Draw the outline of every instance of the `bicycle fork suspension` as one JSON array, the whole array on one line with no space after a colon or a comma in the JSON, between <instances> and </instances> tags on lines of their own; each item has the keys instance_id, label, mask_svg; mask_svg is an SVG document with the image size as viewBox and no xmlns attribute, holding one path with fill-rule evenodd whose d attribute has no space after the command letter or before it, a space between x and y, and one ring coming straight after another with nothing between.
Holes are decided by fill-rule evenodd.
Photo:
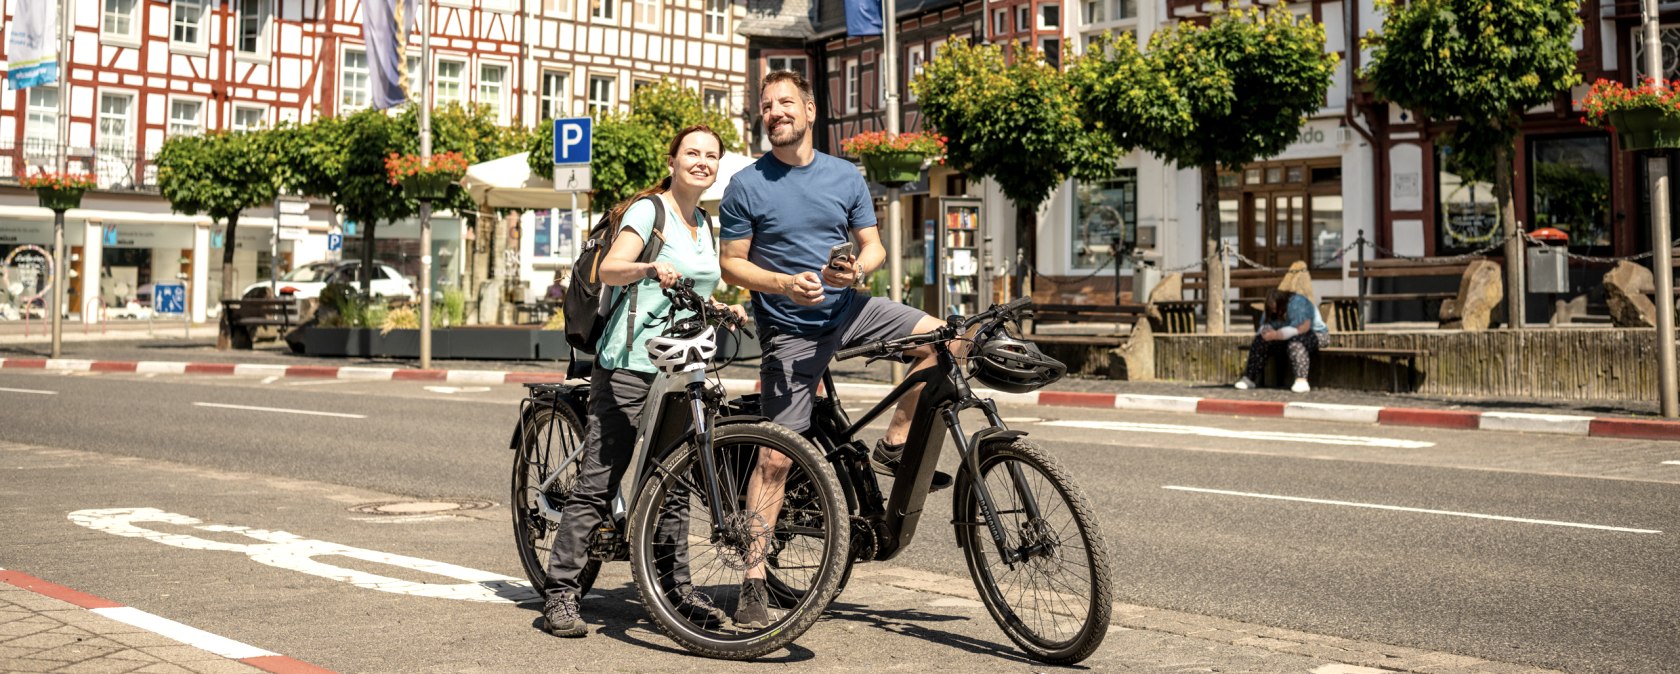
<instances>
[{"instance_id":1,"label":"bicycle fork suspension","mask_svg":"<svg viewBox=\"0 0 1680 674\"><path fill-rule=\"evenodd\" d=\"M1002 527L1000 513L980 470L978 451L979 447L979 432L973 442L966 438L956 408L947 408L942 412L965 469L970 475L976 498L980 507L980 514L1003 562L1012 565L1039 551L1037 547L1016 549L1009 546L1007 534ZM1018 464L1011 462L1008 467L1010 477L1019 500L1021 509L1032 522L1041 518L1037 503ZM982 406L992 427L1002 427L1001 420L989 406ZM964 526L974 526L973 522L958 522Z\"/></svg>"},{"instance_id":2,"label":"bicycle fork suspension","mask_svg":"<svg viewBox=\"0 0 1680 674\"><path fill-rule=\"evenodd\" d=\"M720 471L716 457L713 451L713 429L700 384L690 385L689 394L690 412L693 425L696 448L700 458L701 479L705 483L713 533L724 529L726 512Z\"/></svg>"}]
</instances>

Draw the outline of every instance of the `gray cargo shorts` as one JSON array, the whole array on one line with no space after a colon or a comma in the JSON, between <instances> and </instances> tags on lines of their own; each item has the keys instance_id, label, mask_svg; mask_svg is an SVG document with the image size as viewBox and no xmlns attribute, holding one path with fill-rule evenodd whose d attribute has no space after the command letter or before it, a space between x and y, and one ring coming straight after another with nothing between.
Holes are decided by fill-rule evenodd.
<instances>
[{"instance_id":1,"label":"gray cargo shorts","mask_svg":"<svg viewBox=\"0 0 1680 674\"><path fill-rule=\"evenodd\" d=\"M806 335L773 335L761 341L763 352L760 369L762 412L774 422L796 432L803 432L810 428L814 389L837 351L873 341L898 338L912 334L917 323L929 314L885 297L871 297L859 302L855 295L852 304L837 327L822 333Z\"/></svg>"}]
</instances>

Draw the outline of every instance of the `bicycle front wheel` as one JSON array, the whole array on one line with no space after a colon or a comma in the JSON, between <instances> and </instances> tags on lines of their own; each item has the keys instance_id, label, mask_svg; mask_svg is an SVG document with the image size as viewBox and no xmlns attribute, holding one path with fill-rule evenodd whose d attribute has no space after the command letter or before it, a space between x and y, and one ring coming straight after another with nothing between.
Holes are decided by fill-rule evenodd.
<instances>
[{"instance_id":1,"label":"bicycle front wheel","mask_svg":"<svg viewBox=\"0 0 1680 674\"><path fill-rule=\"evenodd\" d=\"M1106 636L1112 609L1112 590L1105 543L1092 509L1063 467L1037 446L1019 438L1011 442L995 441L981 446L979 460L981 478L994 504L1006 547L1020 557L1012 563L1003 560L986 526L974 479L965 471L956 483L956 535L984 604L1008 637L1035 659L1052 664L1076 664L1093 654Z\"/></svg>"},{"instance_id":2,"label":"bicycle front wheel","mask_svg":"<svg viewBox=\"0 0 1680 674\"><path fill-rule=\"evenodd\" d=\"M543 506L558 512L563 507L576 486L580 470L585 427L569 407L563 404L558 406L540 406L523 420L511 479L511 505L516 545L522 566L532 586L540 595L545 594L551 584L547 569L559 523L545 516ZM601 560L590 558L579 575L580 596L589 591L598 573Z\"/></svg>"},{"instance_id":3,"label":"bicycle front wheel","mask_svg":"<svg viewBox=\"0 0 1680 674\"><path fill-rule=\"evenodd\" d=\"M812 445L788 429L769 423L725 425L715 431L711 452L717 466L721 527L715 527L699 452L693 444L673 452L645 482L630 517L631 562L636 585L653 622L684 648L704 656L738 660L755 658L780 649L798 638L815 622L836 593L848 552L849 518L834 471ZM742 602L748 569L763 568L793 600L790 606L771 605L763 621L743 621ZM681 601L696 594L720 610L721 615L698 613ZM786 464L784 480L780 478L779 464Z\"/></svg>"}]
</instances>

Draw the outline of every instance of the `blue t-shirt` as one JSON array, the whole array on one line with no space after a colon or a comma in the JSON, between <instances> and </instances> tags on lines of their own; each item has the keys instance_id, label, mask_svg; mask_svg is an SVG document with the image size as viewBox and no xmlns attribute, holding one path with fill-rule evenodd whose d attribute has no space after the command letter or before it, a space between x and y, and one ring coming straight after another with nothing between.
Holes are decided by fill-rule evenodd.
<instances>
[{"instance_id":1,"label":"blue t-shirt","mask_svg":"<svg viewBox=\"0 0 1680 674\"><path fill-rule=\"evenodd\" d=\"M1283 322L1273 321L1266 324L1275 329L1297 326L1310 319L1312 323L1311 330L1321 334L1327 333L1327 326L1323 321L1317 308L1312 301L1303 295L1295 294L1291 299L1286 309L1286 316Z\"/></svg>"},{"instance_id":2,"label":"blue t-shirt","mask_svg":"<svg viewBox=\"0 0 1680 674\"><path fill-rule=\"evenodd\" d=\"M817 151L812 162L802 167L788 166L769 152L731 178L719 209L721 240L751 239L750 261L766 271L793 274L811 271L820 275L832 246L851 240L851 230L877 226L873 203L864 180L854 164ZM816 306L800 306L784 295L752 292L755 318L761 326L776 328L781 334L804 335L820 333L836 326L851 302L866 299L851 288L825 287L826 299Z\"/></svg>"}]
</instances>

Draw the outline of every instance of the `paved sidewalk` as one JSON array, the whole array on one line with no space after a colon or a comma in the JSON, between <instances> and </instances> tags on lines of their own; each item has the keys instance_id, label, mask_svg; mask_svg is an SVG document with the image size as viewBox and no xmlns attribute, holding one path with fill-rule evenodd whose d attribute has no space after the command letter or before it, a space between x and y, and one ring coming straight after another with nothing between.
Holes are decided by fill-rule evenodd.
<instances>
[{"instance_id":1,"label":"paved sidewalk","mask_svg":"<svg viewBox=\"0 0 1680 674\"><path fill-rule=\"evenodd\" d=\"M228 639L14 571L0 570L0 670L11 672L71 672L86 673L207 674L272 672L279 674L307 674L330 671Z\"/></svg>"}]
</instances>

